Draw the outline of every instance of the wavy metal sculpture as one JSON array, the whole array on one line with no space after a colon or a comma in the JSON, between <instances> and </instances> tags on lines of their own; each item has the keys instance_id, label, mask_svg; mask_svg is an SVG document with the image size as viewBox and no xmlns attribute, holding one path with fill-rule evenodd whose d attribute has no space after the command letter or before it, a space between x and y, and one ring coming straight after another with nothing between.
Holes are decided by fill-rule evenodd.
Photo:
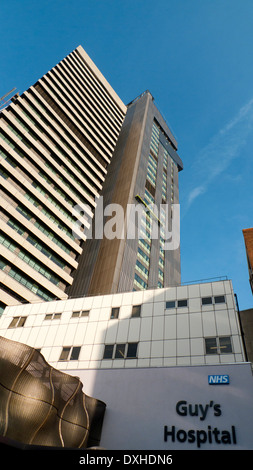
<instances>
[{"instance_id":1,"label":"wavy metal sculpture","mask_svg":"<svg viewBox=\"0 0 253 470\"><path fill-rule=\"evenodd\" d=\"M0 337L0 436L29 445L77 448L99 447L103 421L106 405L101 401L86 395L82 392L82 384L79 378L71 376L55 369L49 365L38 351L24 344Z\"/></svg>"}]
</instances>

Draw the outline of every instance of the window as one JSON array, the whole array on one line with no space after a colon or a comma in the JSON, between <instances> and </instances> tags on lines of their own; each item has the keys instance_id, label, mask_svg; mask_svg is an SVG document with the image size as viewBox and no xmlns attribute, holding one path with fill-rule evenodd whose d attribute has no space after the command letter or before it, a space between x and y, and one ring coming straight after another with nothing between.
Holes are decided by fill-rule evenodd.
<instances>
[{"instance_id":1,"label":"window","mask_svg":"<svg viewBox=\"0 0 253 470\"><path fill-rule=\"evenodd\" d=\"M227 302L225 300L225 296L223 295L219 296L215 296L214 299L215 304L219 303L223 303Z\"/></svg>"},{"instance_id":2,"label":"window","mask_svg":"<svg viewBox=\"0 0 253 470\"><path fill-rule=\"evenodd\" d=\"M136 269L143 277L148 278L149 271L137 258L136 263Z\"/></svg>"},{"instance_id":3,"label":"window","mask_svg":"<svg viewBox=\"0 0 253 470\"><path fill-rule=\"evenodd\" d=\"M205 338L205 342L206 354L218 354L217 345L217 338Z\"/></svg>"},{"instance_id":4,"label":"window","mask_svg":"<svg viewBox=\"0 0 253 470\"><path fill-rule=\"evenodd\" d=\"M119 316L119 312L120 308L118 307L114 307L113 309L112 307L111 313L111 317L109 318L113 319L117 319Z\"/></svg>"},{"instance_id":5,"label":"window","mask_svg":"<svg viewBox=\"0 0 253 470\"><path fill-rule=\"evenodd\" d=\"M137 349L138 343L128 343L127 348L127 352L126 357L129 358L136 358L137 356Z\"/></svg>"},{"instance_id":6,"label":"window","mask_svg":"<svg viewBox=\"0 0 253 470\"><path fill-rule=\"evenodd\" d=\"M212 297L211 296L207 297L203 297L202 300L202 305L212 305L214 300L214 302L215 304L224 303L226 302L225 295L221 295Z\"/></svg>"},{"instance_id":7,"label":"window","mask_svg":"<svg viewBox=\"0 0 253 470\"><path fill-rule=\"evenodd\" d=\"M232 353L233 352L232 349L231 338L229 337L220 337L219 340L219 344L220 354L228 353Z\"/></svg>"},{"instance_id":8,"label":"window","mask_svg":"<svg viewBox=\"0 0 253 470\"><path fill-rule=\"evenodd\" d=\"M186 299L181 299L183 300L178 300L178 308L181 307L187 307L188 305L188 300Z\"/></svg>"},{"instance_id":9,"label":"window","mask_svg":"<svg viewBox=\"0 0 253 470\"><path fill-rule=\"evenodd\" d=\"M44 320L60 319L62 314L60 313L54 313L50 314L46 314Z\"/></svg>"},{"instance_id":10,"label":"window","mask_svg":"<svg viewBox=\"0 0 253 470\"><path fill-rule=\"evenodd\" d=\"M26 318L28 318L24 316L21 316L17 317L13 317L13 318L8 328L12 328L23 327L26 321Z\"/></svg>"},{"instance_id":11,"label":"window","mask_svg":"<svg viewBox=\"0 0 253 470\"><path fill-rule=\"evenodd\" d=\"M81 348L80 346L75 346L70 347L63 347L60 357L59 361L77 360L78 360Z\"/></svg>"},{"instance_id":12,"label":"window","mask_svg":"<svg viewBox=\"0 0 253 470\"><path fill-rule=\"evenodd\" d=\"M132 317L140 317L141 313L141 305L135 305L137 306L133 306L132 309Z\"/></svg>"},{"instance_id":13,"label":"window","mask_svg":"<svg viewBox=\"0 0 253 470\"><path fill-rule=\"evenodd\" d=\"M179 308L183 307L187 307L188 305L188 299L181 299L183 300L178 300L177 302L173 300L171 301L167 301L166 304L166 309L170 309L178 307Z\"/></svg>"},{"instance_id":14,"label":"window","mask_svg":"<svg viewBox=\"0 0 253 470\"><path fill-rule=\"evenodd\" d=\"M109 344L105 345L103 359L127 359L136 358L137 356L137 351L138 343L120 343L118 344Z\"/></svg>"},{"instance_id":15,"label":"window","mask_svg":"<svg viewBox=\"0 0 253 470\"><path fill-rule=\"evenodd\" d=\"M166 304L166 309L168 309L175 308L176 306L176 302L174 301L167 301Z\"/></svg>"},{"instance_id":16,"label":"window","mask_svg":"<svg viewBox=\"0 0 253 470\"><path fill-rule=\"evenodd\" d=\"M76 318L85 317L89 316L89 312L91 311L88 310L82 310L78 311L73 311L72 314L72 318Z\"/></svg>"},{"instance_id":17,"label":"window","mask_svg":"<svg viewBox=\"0 0 253 470\"><path fill-rule=\"evenodd\" d=\"M60 319L62 314L60 313L55 313L54 315L54 319Z\"/></svg>"},{"instance_id":18,"label":"window","mask_svg":"<svg viewBox=\"0 0 253 470\"><path fill-rule=\"evenodd\" d=\"M205 342L206 354L228 354L233 352L232 349L231 337L227 336L229 337L215 337L205 338Z\"/></svg>"},{"instance_id":19,"label":"window","mask_svg":"<svg viewBox=\"0 0 253 470\"><path fill-rule=\"evenodd\" d=\"M37 284L37 283L33 281L33 279L26 275L16 267L15 268L11 267L7 274L21 284L31 291L44 300L48 301L53 300L53 297L49 294L47 293L46 289L45 289ZM3 269L8 265L0 260L0 269Z\"/></svg>"},{"instance_id":20,"label":"window","mask_svg":"<svg viewBox=\"0 0 253 470\"><path fill-rule=\"evenodd\" d=\"M142 290L142 289L146 289L147 287L147 282L146 282L138 276L137 272L136 274L135 272L134 283L138 288Z\"/></svg>"},{"instance_id":21,"label":"window","mask_svg":"<svg viewBox=\"0 0 253 470\"><path fill-rule=\"evenodd\" d=\"M112 359L113 355L114 345L112 344L109 344L105 345L105 346L103 358L104 359Z\"/></svg>"},{"instance_id":22,"label":"window","mask_svg":"<svg viewBox=\"0 0 253 470\"><path fill-rule=\"evenodd\" d=\"M122 359L123 358L124 360L125 354L126 344L116 344L115 355L114 354L115 359L119 359L118 358Z\"/></svg>"}]
</instances>

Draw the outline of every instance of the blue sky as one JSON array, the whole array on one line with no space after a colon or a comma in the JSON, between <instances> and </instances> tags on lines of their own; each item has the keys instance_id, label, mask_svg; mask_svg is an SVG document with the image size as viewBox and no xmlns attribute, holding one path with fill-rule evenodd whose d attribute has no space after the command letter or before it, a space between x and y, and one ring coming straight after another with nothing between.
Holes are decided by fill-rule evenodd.
<instances>
[{"instance_id":1,"label":"blue sky","mask_svg":"<svg viewBox=\"0 0 253 470\"><path fill-rule=\"evenodd\" d=\"M232 281L241 309L252 308L253 300L248 281L248 273L242 229L253 226L252 184L253 172L253 0L120 0L42 0L38 2L30 0L1 0L1 17L0 40L1 48L0 97L15 86L21 93L76 47L81 44L121 98L126 104L148 88L178 141L178 152L184 163L184 169L180 174L181 234L181 256L182 282L222 276L228 276Z\"/></svg>"}]
</instances>

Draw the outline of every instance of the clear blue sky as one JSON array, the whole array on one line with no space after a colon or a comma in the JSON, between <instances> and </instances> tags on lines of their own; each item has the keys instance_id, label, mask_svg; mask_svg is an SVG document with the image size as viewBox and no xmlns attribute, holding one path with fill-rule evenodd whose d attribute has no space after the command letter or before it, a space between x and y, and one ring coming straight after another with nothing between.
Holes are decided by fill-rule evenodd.
<instances>
[{"instance_id":1,"label":"clear blue sky","mask_svg":"<svg viewBox=\"0 0 253 470\"><path fill-rule=\"evenodd\" d=\"M180 173L181 241L182 282L227 275L232 281L241 309L253 307L253 300L248 281L248 273L242 229L253 226L252 184L253 176L253 0L58 0L0 0L1 20L0 36L1 52L0 81L0 97L15 86L21 93L76 47L81 44L121 98L126 104L146 89L151 91L158 107L166 119L178 141L178 152L184 163L184 170Z\"/></svg>"}]
</instances>

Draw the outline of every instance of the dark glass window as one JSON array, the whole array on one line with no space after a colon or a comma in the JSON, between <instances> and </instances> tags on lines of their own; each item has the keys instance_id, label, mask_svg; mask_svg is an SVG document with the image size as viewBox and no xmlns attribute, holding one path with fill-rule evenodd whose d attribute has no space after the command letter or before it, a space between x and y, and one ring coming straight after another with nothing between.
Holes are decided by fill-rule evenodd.
<instances>
[{"instance_id":1,"label":"dark glass window","mask_svg":"<svg viewBox=\"0 0 253 470\"><path fill-rule=\"evenodd\" d=\"M80 310L82 311L78 310L80 311L73 311L72 314L72 318L86 317L89 316L89 310Z\"/></svg>"},{"instance_id":2,"label":"dark glass window","mask_svg":"<svg viewBox=\"0 0 253 470\"><path fill-rule=\"evenodd\" d=\"M112 344L109 344L105 345L103 360L104 359L112 359L113 355L114 345Z\"/></svg>"},{"instance_id":3,"label":"dark glass window","mask_svg":"<svg viewBox=\"0 0 253 470\"><path fill-rule=\"evenodd\" d=\"M78 360L81 348L80 346L75 346L77 347L63 347L60 357L59 361L77 360Z\"/></svg>"},{"instance_id":4,"label":"dark glass window","mask_svg":"<svg viewBox=\"0 0 253 470\"><path fill-rule=\"evenodd\" d=\"M207 305L212 304L212 297L203 297L202 300L202 305Z\"/></svg>"},{"instance_id":5,"label":"dark glass window","mask_svg":"<svg viewBox=\"0 0 253 470\"><path fill-rule=\"evenodd\" d=\"M111 314L111 319L117 319L119 315L119 309L120 311L119 307L114 307L113 309L112 307Z\"/></svg>"},{"instance_id":6,"label":"dark glass window","mask_svg":"<svg viewBox=\"0 0 253 470\"><path fill-rule=\"evenodd\" d=\"M219 338L220 352L221 354L228 353L232 353L232 349L231 338L229 337L221 337Z\"/></svg>"},{"instance_id":7,"label":"dark glass window","mask_svg":"<svg viewBox=\"0 0 253 470\"><path fill-rule=\"evenodd\" d=\"M227 336L229 337L221 337L215 338L217 337L209 338L205 338L206 355L207 354L228 354L233 352L232 349L231 337Z\"/></svg>"},{"instance_id":8,"label":"dark glass window","mask_svg":"<svg viewBox=\"0 0 253 470\"><path fill-rule=\"evenodd\" d=\"M215 338L205 338L205 342L206 354L216 354L218 353L217 346L217 339Z\"/></svg>"},{"instance_id":9,"label":"dark glass window","mask_svg":"<svg viewBox=\"0 0 253 470\"><path fill-rule=\"evenodd\" d=\"M166 304L166 309L175 308L176 303L174 302L176 301L167 301Z\"/></svg>"},{"instance_id":10,"label":"dark glass window","mask_svg":"<svg viewBox=\"0 0 253 470\"><path fill-rule=\"evenodd\" d=\"M23 327L26 321L26 318L28 317L13 317L13 318L8 328L12 328Z\"/></svg>"},{"instance_id":11,"label":"dark glass window","mask_svg":"<svg viewBox=\"0 0 253 470\"><path fill-rule=\"evenodd\" d=\"M225 303L225 296L223 295L219 296L215 296L214 299L215 304L220 303Z\"/></svg>"},{"instance_id":12,"label":"dark glass window","mask_svg":"<svg viewBox=\"0 0 253 470\"><path fill-rule=\"evenodd\" d=\"M138 343L120 343L118 344L109 344L105 345L103 359L127 359L136 358L137 356L137 351Z\"/></svg>"},{"instance_id":13,"label":"dark glass window","mask_svg":"<svg viewBox=\"0 0 253 470\"><path fill-rule=\"evenodd\" d=\"M88 310L82 310L81 312L81 316L84 317L85 317L89 316L89 312L91 311Z\"/></svg>"},{"instance_id":14,"label":"dark glass window","mask_svg":"<svg viewBox=\"0 0 253 470\"><path fill-rule=\"evenodd\" d=\"M74 318L79 317L80 313L80 311L73 311L72 314L72 318Z\"/></svg>"},{"instance_id":15,"label":"dark glass window","mask_svg":"<svg viewBox=\"0 0 253 470\"><path fill-rule=\"evenodd\" d=\"M127 354L126 358L136 358L137 356L137 349L138 343L128 343Z\"/></svg>"},{"instance_id":16,"label":"dark glass window","mask_svg":"<svg viewBox=\"0 0 253 470\"><path fill-rule=\"evenodd\" d=\"M116 344L115 356L115 360L116 359L122 358L121 359L125 357L125 352L126 344Z\"/></svg>"},{"instance_id":17,"label":"dark glass window","mask_svg":"<svg viewBox=\"0 0 253 470\"><path fill-rule=\"evenodd\" d=\"M61 313L55 313L54 315L54 319L60 319L61 317Z\"/></svg>"},{"instance_id":18,"label":"dark glass window","mask_svg":"<svg viewBox=\"0 0 253 470\"><path fill-rule=\"evenodd\" d=\"M183 300L178 300L178 307L187 307L188 303L188 300L186 299L181 299Z\"/></svg>"},{"instance_id":19,"label":"dark glass window","mask_svg":"<svg viewBox=\"0 0 253 470\"><path fill-rule=\"evenodd\" d=\"M46 314L45 316L45 320L49 320L53 318L53 314Z\"/></svg>"},{"instance_id":20,"label":"dark glass window","mask_svg":"<svg viewBox=\"0 0 253 470\"><path fill-rule=\"evenodd\" d=\"M60 313L54 313L49 314L46 314L45 316L45 320L56 319L60 319L62 314Z\"/></svg>"},{"instance_id":21,"label":"dark glass window","mask_svg":"<svg viewBox=\"0 0 253 470\"><path fill-rule=\"evenodd\" d=\"M72 348L68 347L63 347L60 357L60 361L67 361L70 353L70 349Z\"/></svg>"},{"instance_id":22,"label":"dark glass window","mask_svg":"<svg viewBox=\"0 0 253 470\"><path fill-rule=\"evenodd\" d=\"M73 347L69 358L71 360L78 360L81 348L80 346L76 347Z\"/></svg>"},{"instance_id":23,"label":"dark glass window","mask_svg":"<svg viewBox=\"0 0 253 470\"><path fill-rule=\"evenodd\" d=\"M137 306L133 306L132 309L132 317L140 317L141 313L141 305L135 305Z\"/></svg>"}]
</instances>

